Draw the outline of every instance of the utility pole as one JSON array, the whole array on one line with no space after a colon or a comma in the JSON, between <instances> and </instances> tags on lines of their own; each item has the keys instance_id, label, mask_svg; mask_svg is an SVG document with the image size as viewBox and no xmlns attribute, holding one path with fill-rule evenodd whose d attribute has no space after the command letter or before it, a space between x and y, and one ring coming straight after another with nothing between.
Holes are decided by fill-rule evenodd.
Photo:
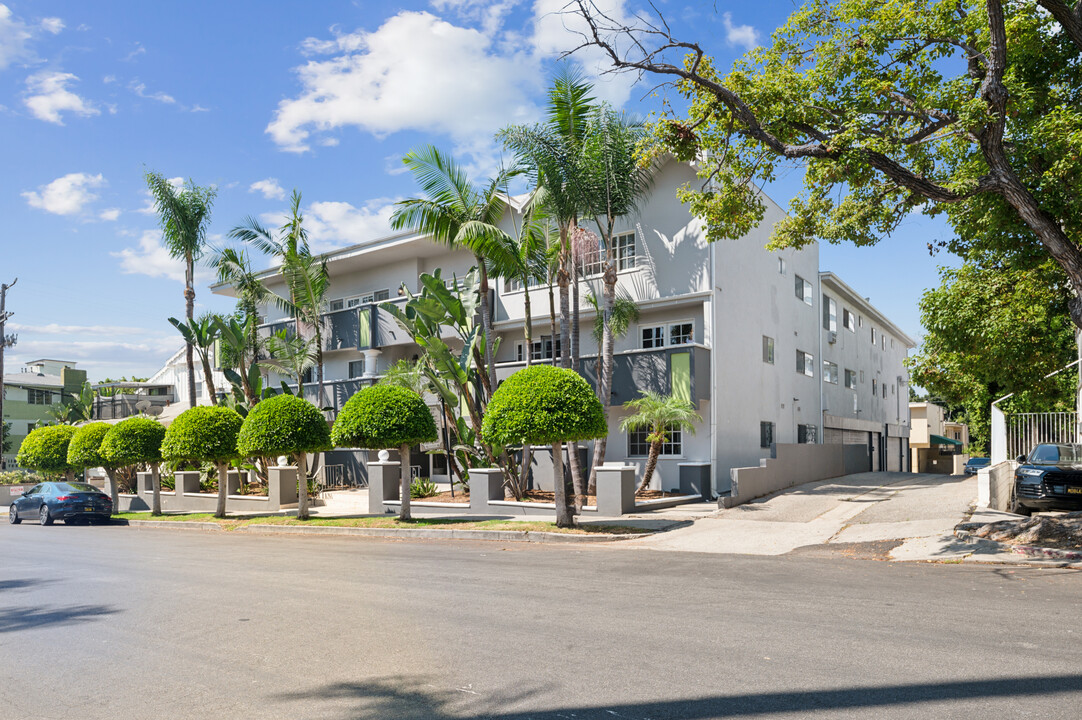
<instances>
[{"instance_id":1,"label":"utility pole","mask_svg":"<svg viewBox=\"0 0 1082 720\"><path fill-rule=\"evenodd\" d=\"M7 320L14 314L5 310L7 291L17 283L18 277L10 284L0 284L0 469L4 469L6 465L2 458L2 450L5 436L3 414L4 395L5 391L4 382L4 352L6 348L14 346L17 341L17 335L5 335L5 327Z\"/></svg>"}]
</instances>

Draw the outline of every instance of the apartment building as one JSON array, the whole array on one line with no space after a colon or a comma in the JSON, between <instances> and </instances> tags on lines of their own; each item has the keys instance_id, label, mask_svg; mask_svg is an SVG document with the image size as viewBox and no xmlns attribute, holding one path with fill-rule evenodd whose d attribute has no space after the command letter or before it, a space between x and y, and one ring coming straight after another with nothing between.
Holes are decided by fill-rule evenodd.
<instances>
[{"instance_id":1,"label":"apartment building","mask_svg":"<svg viewBox=\"0 0 1082 720\"><path fill-rule=\"evenodd\" d=\"M869 469L893 467L891 451L908 438L908 415L896 401L907 380L902 361L913 342L855 292L830 273L820 273L817 246L774 252L765 250L772 228L785 214L769 197L764 221L740 240L707 243L703 226L676 198L677 187L697 179L691 166L671 159L656 171L650 193L634 215L622 219L614 236L618 275L618 293L635 301L641 317L616 344L607 460L643 463L648 447L644 433L621 433L622 405L647 390L681 395L695 404L704 420L693 432L671 433L658 466L655 483L663 489L676 488L686 467L700 473L705 466L718 493L729 491L730 468L756 465L783 443L859 442L869 449ZM335 408L401 358L417 358L419 350L379 303L400 301L398 287L419 292L419 275L441 269L444 278L465 274L476 262L468 251L450 250L414 233L397 233L326 254L331 281L324 343L327 402ZM527 355L542 363L559 356L559 330L551 326L547 287L530 287L534 342L528 348L523 340L524 290L515 281L492 281L495 328L500 337L496 374L501 380L525 365ZM582 374L595 383L598 352L590 336L595 317L585 300L581 305ZM410 461L415 474L446 479L445 459L417 448ZM601 295L600 263L587 263L579 293ZM326 460L364 474L364 453L338 451ZM267 305L264 333L292 326L278 307ZM282 293L282 280L273 267L260 275L269 288ZM853 386L840 382L846 370L856 374ZM231 287L217 285L213 291L231 296ZM315 400L315 387L306 386L305 395ZM850 315L855 318L852 332L844 324ZM512 229L511 211L504 222Z\"/></svg>"},{"instance_id":2,"label":"apartment building","mask_svg":"<svg viewBox=\"0 0 1082 720\"><path fill-rule=\"evenodd\" d=\"M79 394L86 379L86 371L75 367L77 363L68 361L49 359L39 359L27 362L20 372L5 374L3 380L4 404L3 420L11 425L9 433L5 438L10 440L10 451L0 455L0 469L17 469L15 458L23 440L40 422L51 422L48 411L51 406L64 402Z\"/></svg>"}]
</instances>

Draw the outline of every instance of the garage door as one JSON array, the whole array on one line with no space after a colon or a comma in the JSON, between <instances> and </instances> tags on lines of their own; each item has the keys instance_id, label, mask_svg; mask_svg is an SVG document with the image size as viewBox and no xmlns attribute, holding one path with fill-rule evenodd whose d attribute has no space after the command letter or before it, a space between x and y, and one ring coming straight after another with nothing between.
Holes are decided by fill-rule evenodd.
<instances>
[{"instance_id":1,"label":"garage door","mask_svg":"<svg viewBox=\"0 0 1082 720\"><path fill-rule=\"evenodd\" d=\"M887 471L899 472L903 471L902 462L902 438L897 438L889 437L887 440Z\"/></svg>"}]
</instances>

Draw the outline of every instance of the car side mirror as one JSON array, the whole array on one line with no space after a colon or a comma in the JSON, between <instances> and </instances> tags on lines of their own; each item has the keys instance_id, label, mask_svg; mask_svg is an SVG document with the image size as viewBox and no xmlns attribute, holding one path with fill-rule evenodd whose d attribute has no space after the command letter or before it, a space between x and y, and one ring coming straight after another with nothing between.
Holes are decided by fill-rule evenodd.
<instances>
[{"instance_id":1,"label":"car side mirror","mask_svg":"<svg viewBox=\"0 0 1082 720\"><path fill-rule=\"evenodd\" d=\"M1025 455L1019 455L1016 459L1017 462L1021 463L1025 463L1027 459Z\"/></svg>"}]
</instances>

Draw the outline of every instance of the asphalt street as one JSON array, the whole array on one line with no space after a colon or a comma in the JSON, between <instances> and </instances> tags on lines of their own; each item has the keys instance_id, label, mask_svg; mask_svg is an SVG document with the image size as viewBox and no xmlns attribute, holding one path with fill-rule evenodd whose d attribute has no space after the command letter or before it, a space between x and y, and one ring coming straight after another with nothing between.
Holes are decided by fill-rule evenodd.
<instances>
[{"instance_id":1,"label":"asphalt street","mask_svg":"<svg viewBox=\"0 0 1082 720\"><path fill-rule=\"evenodd\" d=\"M349 718L646 719L681 718L1078 718L1082 699L1082 575L1073 570L891 563L818 557L756 557L578 546L271 536L115 527L49 527L0 525L0 718Z\"/></svg>"}]
</instances>

